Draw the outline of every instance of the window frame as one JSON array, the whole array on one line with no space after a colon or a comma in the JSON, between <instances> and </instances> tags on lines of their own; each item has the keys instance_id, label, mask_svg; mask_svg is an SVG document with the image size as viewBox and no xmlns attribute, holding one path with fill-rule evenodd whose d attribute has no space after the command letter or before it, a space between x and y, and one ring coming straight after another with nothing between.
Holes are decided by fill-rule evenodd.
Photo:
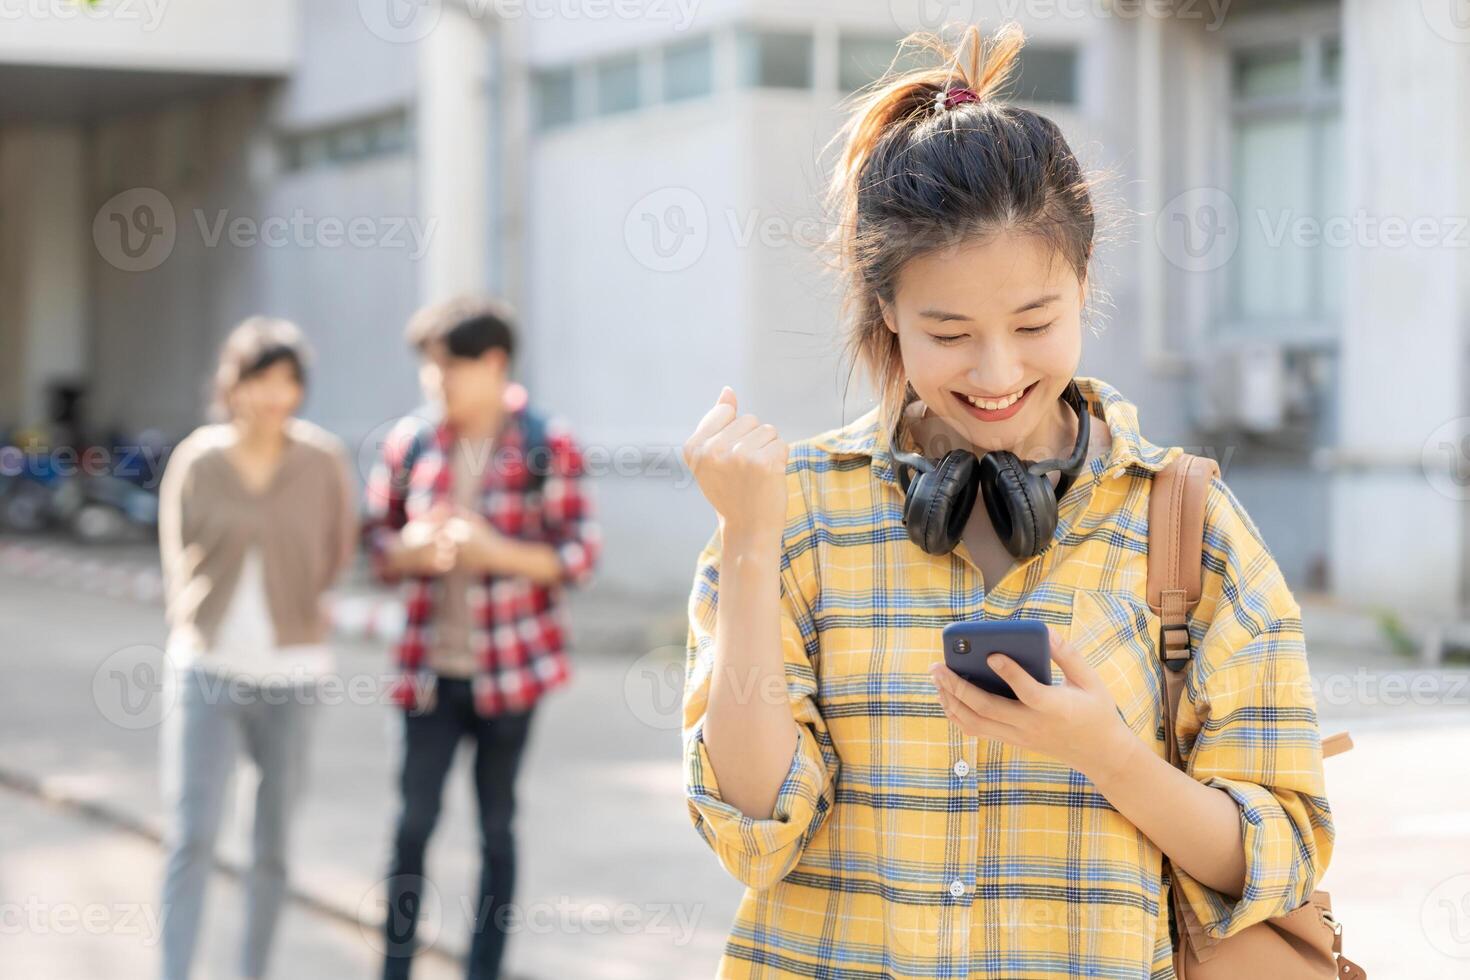
<instances>
[{"instance_id":1,"label":"window frame","mask_svg":"<svg viewBox=\"0 0 1470 980\"><path fill-rule=\"evenodd\" d=\"M1242 237L1255 218L1245 212L1239 193L1236 157L1242 123L1278 119L1300 119L1307 128L1308 150L1307 172L1314 199L1306 203L1309 214L1323 220L1338 216L1333 204L1322 199L1324 182L1318 179L1328 152L1324 130L1329 120L1342 114L1341 27L1337 19L1310 21L1263 18L1225 42L1221 86L1225 110L1222 115L1221 183L1237 206ZM1341 316L1328 311L1324 303L1326 271L1322 251L1309 257L1307 307L1305 314L1284 313L1262 316L1245 315L1240 304L1243 271L1238 251L1218 274L1212 334L1217 339L1267 341L1295 346L1334 347L1340 334ZM1237 93L1239 61L1256 52L1287 50L1300 53L1302 72L1300 89L1296 93L1248 97ZM1332 44L1338 46L1338 76L1335 87L1325 79L1326 52ZM1331 247L1320 243L1318 250Z\"/></svg>"}]
</instances>

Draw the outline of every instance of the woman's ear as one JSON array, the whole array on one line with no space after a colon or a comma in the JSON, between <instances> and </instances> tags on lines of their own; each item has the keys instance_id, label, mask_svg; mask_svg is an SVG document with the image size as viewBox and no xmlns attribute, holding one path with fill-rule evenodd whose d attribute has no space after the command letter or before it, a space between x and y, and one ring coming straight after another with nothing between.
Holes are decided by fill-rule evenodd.
<instances>
[{"instance_id":1,"label":"woman's ear","mask_svg":"<svg viewBox=\"0 0 1470 980\"><path fill-rule=\"evenodd\" d=\"M896 316L891 303L879 296L878 301L883 319L888 329L897 336L898 331L896 321Z\"/></svg>"}]
</instances>

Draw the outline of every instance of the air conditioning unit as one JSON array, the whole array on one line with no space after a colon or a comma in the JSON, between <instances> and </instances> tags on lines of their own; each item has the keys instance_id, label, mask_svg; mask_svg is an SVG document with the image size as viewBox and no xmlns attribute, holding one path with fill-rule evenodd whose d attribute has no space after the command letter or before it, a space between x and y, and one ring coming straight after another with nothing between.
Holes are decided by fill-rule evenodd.
<instances>
[{"instance_id":1,"label":"air conditioning unit","mask_svg":"<svg viewBox=\"0 0 1470 980\"><path fill-rule=\"evenodd\" d=\"M1279 432L1285 428L1294 409L1302 404L1302 386L1307 380L1294 371L1285 345L1267 340L1243 339L1216 342L1199 358L1194 370L1193 405L1196 426L1207 431L1241 431L1264 434Z\"/></svg>"}]
</instances>

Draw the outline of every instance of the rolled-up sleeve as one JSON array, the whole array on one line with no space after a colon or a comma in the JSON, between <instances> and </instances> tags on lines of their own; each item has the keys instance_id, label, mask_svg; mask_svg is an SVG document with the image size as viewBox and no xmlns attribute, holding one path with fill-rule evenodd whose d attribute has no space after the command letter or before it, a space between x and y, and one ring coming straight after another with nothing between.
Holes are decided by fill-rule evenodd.
<instances>
[{"instance_id":1,"label":"rolled-up sleeve","mask_svg":"<svg viewBox=\"0 0 1470 980\"><path fill-rule=\"evenodd\" d=\"M790 873L834 806L839 760L818 707L814 664L819 645L813 609L815 560L807 517L790 524L783 544L780 627L787 695L798 730L797 743L770 817L755 819L722 799L716 774L704 742L703 728L714 661L714 638L719 582L719 533L712 537L700 555L690 600L683 721L685 790L689 813L695 828L730 874L752 889L766 889Z\"/></svg>"},{"instance_id":2,"label":"rolled-up sleeve","mask_svg":"<svg viewBox=\"0 0 1470 980\"><path fill-rule=\"evenodd\" d=\"M1190 627L1194 653L1176 728L1191 776L1230 795L1239 808L1246 872L1243 893L1236 899L1209 888L1175 866L1176 883L1207 938L1219 939L1303 905L1317 886L1331 858L1335 833L1325 790L1316 702L1310 683L1300 609L1256 527L1227 487L1216 479L1208 497L1201 601Z\"/></svg>"}]
</instances>

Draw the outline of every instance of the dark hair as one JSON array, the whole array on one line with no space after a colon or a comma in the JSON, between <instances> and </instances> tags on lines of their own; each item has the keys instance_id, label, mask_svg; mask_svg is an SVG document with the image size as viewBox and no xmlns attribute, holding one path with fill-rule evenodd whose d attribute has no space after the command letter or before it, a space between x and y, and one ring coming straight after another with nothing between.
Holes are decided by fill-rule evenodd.
<instances>
[{"instance_id":1,"label":"dark hair","mask_svg":"<svg viewBox=\"0 0 1470 980\"><path fill-rule=\"evenodd\" d=\"M920 255L1008 231L1041 237L1082 281L1094 249L1095 215L1087 178L1056 123L1034 111L999 101L995 93L1006 84L1025 40L1019 25L1009 22L983 44L978 27L968 27L954 49L938 36L914 33L899 49L921 48L937 56L935 65L889 72L861 94L839 138L844 144L829 189L829 205L835 212L835 245L847 293L849 355L867 371L879 394L885 431L889 431L906 402L907 386L898 341L884 323L881 304L892 301L898 273L906 262Z\"/></svg>"},{"instance_id":2,"label":"dark hair","mask_svg":"<svg viewBox=\"0 0 1470 980\"><path fill-rule=\"evenodd\" d=\"M303 335L295 324L287 320L264 316L252 316L239 323L228 335L222 347L213 380L210 414L217 422L230 419L229 396L240 383L260 374L279 362L289 363L297 383L304 388L306 384L306 370L311 358L311 353Z\"/></svg>"},{"instance_id":3,"label":"dark hair","mask_svg":"<svg viewBox=\"0 0 1470 980\"><path fill-rule=\"evenodd\" d=\"M436 344L442 344L449 355L458 358L476 359L491 349L504 349L508 361L513 358L516 340L512 313L506 305L492 298L480 296L462 296L421 308L411 317L406 330L406 340L421 354Z\"/></svg>"}]
</instances>

